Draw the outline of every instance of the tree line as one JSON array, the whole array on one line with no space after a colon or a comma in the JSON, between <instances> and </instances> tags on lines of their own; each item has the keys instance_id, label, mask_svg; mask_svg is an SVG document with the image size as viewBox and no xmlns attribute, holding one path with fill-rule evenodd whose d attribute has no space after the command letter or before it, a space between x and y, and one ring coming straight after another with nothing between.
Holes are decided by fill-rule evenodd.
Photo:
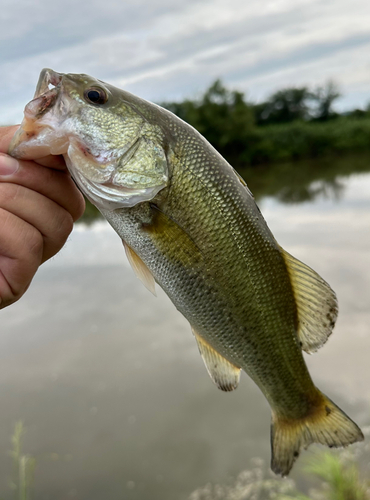
<instances>
[{"instance_id":1,"label":"tree line","mask_svg":"<svg viewBox=\"0 0 370 500\"><path fill-rule=\"evenodd\" d=\"M268 162L321 156L328 153L340 153L344 151L370 150L370 110L354 110L344 116L334 111L333 104L340 96L339 89L333 81L313 90L306 86L286 88L275 92L265 101L261 103L248 102L242 92L227 89L220 80L216 80L198 99L186 99L180 102L166 102L161 104L197 129L225 158L236 166L251 165Z\"/></svg>"}]
</instances>

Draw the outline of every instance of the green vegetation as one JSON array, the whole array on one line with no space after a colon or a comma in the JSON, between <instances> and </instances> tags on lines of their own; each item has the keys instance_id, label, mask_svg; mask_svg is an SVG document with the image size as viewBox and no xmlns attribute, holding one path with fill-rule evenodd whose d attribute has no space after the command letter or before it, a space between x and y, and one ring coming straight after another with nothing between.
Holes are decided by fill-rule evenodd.
<instances>
[{"instance_id":1,"label":"green vegetation","mask_svg":"<svg viewBox=\"0 0 370 500\"><path fill-rule=\"evenodd\" d=\"M338 452L317 452L306 462L307 464L304 468L304 482L310 481L314 488L310 488L308 496L300 492L294 480L288 478L280 479L270 473L264 474L265 467L263 461L255 458L253 468L242 472L231 485L208 485L195 491L190 495L189 500L266 500L270 499L281 500L370 500L370 482L361 477L359 466L355 461L353 453L346 450Z\"/></svg>"},{"instance_id":2,"label":"green vegetation","mask_svg":"<svg viewBox=\"0 0 370 500\"><path fill-rule=\"evenodd\" d=\"M312 91L306 87L282 89L269 97L266 102L255 104L247 102L241 92L227 90L218 79L200 98L192 100L188 99L181 102L170 102L161 104L173 112L193 126L236 168L266 163L319 157L331 154L340 154L349 152L370 151L370 111L355 110L345 116L335 113L331 106L340 95L334 83L330 82L325 86Z\"/></svg>"},{"instance_id":3,"label":"green vegetation","mask_svg":"<svg viewBox=\"0 0 370 500\"><path fill-rule=\"evenodd\" d=\"M370 467L369 457L370 449L369 443L365 443L342 450L320 452L315 450L309 459L301 457L301 472L300 477L306 485L310 485L309 497L300 492L294 480L289 478L278 478L269 470L261 459L253 459L251 468L240 473L235 480L225 485L215 485L209 484L196 490L190 495L189 500L266 500L270 499L281 500L370 500L370 480L363 478L369 477ZM35 458L23 453L22 449L25 432L24 424L20 421L16 423L11 439L12 448L9 454L13 460L14 471L10 486L14 494L14 500L32 500L31 489L33 484L35 467ZM360 464L366 464L366 470L360 470ZM370 428L365 428L364 433L369 436ZM295 468L300 468L298 463Z\"/></svg>"},{"instance_id":4,"label":"green vegetation","mask_svg":"<svg viewBox=\"0 0 370 500\"><path fill-rule=\"evenodd\" d=\"M14 476L10 484L11 489L14 491L14 500L31 500L31 490L33 482L35 465L35 459L29 455L22 452L22 443L25 432L24 424L20 421L15 424L14 432L11 438L12 448L9 455L13 458Z\"/></svg>"},{"instance_id":5,"label":"green vegetation","mask_svg":"<svg viewBox=\"0 0 370 500\"><path fill-rule=\"evenodd\" d=\"M370 482L366 482L361 479L359 469L355 463L350 464L341 462L340 457L329 452L325 452L316 460L311 462L306 469L310 474L315 476L324 481L326 497L329 500L368 500L370 497Z\"/></svg>"},{"instance_id":6,"label":"green vegetation","mask_svg":"<svg viewBox=\"0 0 370 500\"><path fill-rule=\"evenodd\" d=\"M362 174L370 171L370 157L369 153L344 155L334 158L330 156L317 159L310 159L293 162L284 162L277 164L270 164L260 165L253 168L247 167L239 169L239 172L244 178L257 201L266 196L271 196L283 203L299 203L313 200L319 196L336 199L340 199L344 190L344 178L354 174Z\"/></svg>"},{"instance_id":7,"label":"green vegetation","mask_svg":"<svg viewBox=\"0 0 370 500\"><path fill-rule=\"evenodd\" d=\"M79 222L83 222L88 225L92 223L97 219L102 217L101 213L99 211L90 201L85 198L86 207L83 215Z\"/></svg>"}]
</instances>

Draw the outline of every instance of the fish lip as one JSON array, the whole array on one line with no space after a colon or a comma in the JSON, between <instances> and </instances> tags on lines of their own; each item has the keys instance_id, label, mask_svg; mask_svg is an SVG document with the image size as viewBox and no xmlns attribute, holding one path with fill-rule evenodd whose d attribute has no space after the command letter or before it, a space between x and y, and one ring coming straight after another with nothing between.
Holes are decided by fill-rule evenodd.
<instances>
[{"instance_id":1,"label":"fish lip","mask_svg":"<svg viewBox=\"0 0 370 500\"><path fill-rule=\"evenodd\" d=\"M43 94L49 91L49 85L54 85L52 86L57 87L62 83L63 74L55 72L53 69L45 68L41 71L34 95L34 99L38 98Z\"/></svg>"},{"instance_id":2,"label":"fish lip","mask_svg":"<svg viewBox=\"0 0 370 500\"><path fill-rule=\"evenodd\" d=\"M41 72L39 78L33 98L25 107L25 117L32 120L40 118L47 111L54 106L60 93L63 77L64 75L56 72L48 68L44 68Z\"/></svg>"},{"instance_id":3,"label":"fish lip","mask_svg":"<svg viewBox=\"0 0 370 500\"><path fill-rule=\"evenodd\" d=\"M20 159L34 159L42 157L34 155L42 154L44 156L51 153L44 152L45 148L40 148L40 144L37 141L37 137L41 130L46 131L51 131L53 127L46 121L39 120L60 101L61 88L64 74L55 72L47 67L41 71L33 99L26 105L24 112L24 117L21 126L13 137L8 150L9 154ZM27 147L30 143L33 147L32 158L28 157ZM39 147L38 152L34 150ZM48 88L50 84L53 88ZM64 153L61 150L60 154Z\"/></svg>"}]
</instances>

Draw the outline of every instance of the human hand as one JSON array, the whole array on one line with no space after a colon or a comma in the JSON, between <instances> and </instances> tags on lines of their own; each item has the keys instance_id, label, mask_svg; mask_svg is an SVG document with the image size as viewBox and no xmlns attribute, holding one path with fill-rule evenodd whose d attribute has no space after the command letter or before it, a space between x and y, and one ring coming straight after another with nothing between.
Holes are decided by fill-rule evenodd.
<instances>
[{"instance_id":1,"label":"human hand","mask_svg":"<svg viewBox=\"0 0 370 500\"><path fill-rule=\"evenodd\" d=\"M50 156L33 161L22 161L14 159L6 154L11 140L18 127L0 127L0 309L12 304L22 296L29 286L39 266L58 252L64 244L73 228L73 224L83 213L85 204L82 196L67 171L62 157Z\"/></svg>"}]
</instances>

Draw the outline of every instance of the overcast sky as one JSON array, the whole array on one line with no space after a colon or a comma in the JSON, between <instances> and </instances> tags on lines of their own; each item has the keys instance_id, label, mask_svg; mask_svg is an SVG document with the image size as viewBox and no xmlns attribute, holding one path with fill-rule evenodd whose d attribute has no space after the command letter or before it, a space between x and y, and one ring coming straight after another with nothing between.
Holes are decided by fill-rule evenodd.
<instances>
[{"instance_id":1,"label":"overcast sky","mask_svg":"<svg viewBox=\"0 0 370 500\"><path fill-rule=\"evenodd\" d=\"M338 84L343 95L337 106L341 110L366 106L370 101L370 0L196 0L62 0L1 0L0 31L0 123L12 123L21 121L23 107L32 97L40 70L45 66L60 72L86 73L156 102L197 96L218 76L230 87L244 91L249 99L259 102L276 90L288 86L310 85L317 86L332 78Z\"/></svg>"}]
</instances>

